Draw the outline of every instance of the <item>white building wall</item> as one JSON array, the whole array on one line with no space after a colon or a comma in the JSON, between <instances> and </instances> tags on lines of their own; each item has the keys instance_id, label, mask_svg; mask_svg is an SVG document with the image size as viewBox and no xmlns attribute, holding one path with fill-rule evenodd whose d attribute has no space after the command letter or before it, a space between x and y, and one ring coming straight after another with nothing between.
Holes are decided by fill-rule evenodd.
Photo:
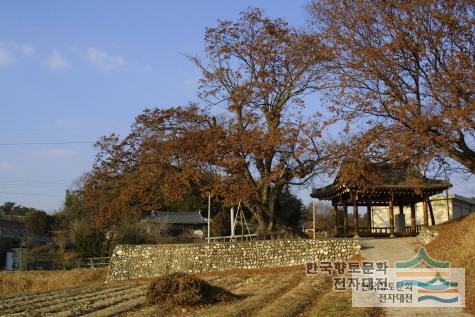
<instances>
[{"instance_id":1,"label":"white building wall","mask_svg":"<svg viewBox=\"0 0 475 317\"><path fill-rule=\"evenodd\" d=\"M468 214L475 211L475 199L465 197L458 195L448 195L448 201L446 195L441 194L433 196L430 198L436 224L442 223L454 218L457 218ZM372 207L373 223L373 227L389 227L389 212L388 207L376 206ZM419 202L416 206L416 225L423 224L423 204ZM405 206L404 210L406 226L411 226L411 212L409 206ZM394 206L394 213L395 215L399 213L399 206ZM430 215L429 213L429 224L431 224Z\"/></svg>"}]
</instances>

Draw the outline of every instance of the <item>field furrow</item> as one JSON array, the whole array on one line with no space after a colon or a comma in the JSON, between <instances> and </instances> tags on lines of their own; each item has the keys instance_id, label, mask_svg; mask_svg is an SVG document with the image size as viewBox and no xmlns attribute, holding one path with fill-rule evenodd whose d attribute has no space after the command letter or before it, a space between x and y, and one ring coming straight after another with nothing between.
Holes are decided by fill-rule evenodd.
<instances>
[{"instance_id":1,"label":"field furrow","mask_svg":"<svg viewBox=\"0 0 475 317\"><path fill-rule=\"evenodd\" d=\"M97 311L84 315L86 317L110 317L119 315L128 311L132 311L144 305L144 296L139 296L135 298L128 298L124 301Z\"/></svg>"},{"instance_id":2,"label":"field furrow","mask_svg":"<svg viewBox=\"0 0 475 317\"><path fill-rule=\"evenodd\" d=\"M64 307L64 309L59 312L55 312L54 316L62 317L71 316L85 316L97 314L100 314L102 310L112 308L115 306L125 304L131 301L135 303L136 301L144 302L144 291L131 293L116 295L109 298L103 298L93 302L89 303L79 303L75 305L68 307ZM134 307L135 305L129 305L129 307Z\"/></svg>"},{"instance_id":3,"label":"field furrow","mask_svg":"<svg viewBox=\"0 0 475 317\"><path fill-rule=\"evenodd\" d=\"M303 281L294 288L285 293L272 302L265 306L253 315L259 317L277 316L284 317L298 316L301 313L308 307L312 305L319 297L331 287L331 282L321 274L320 276L304 277Z\"/></svg>"},{"instance_id":4,"label":"field furrow","mask_svg":"<svg viewBox=\"0 0 475 317\"><path fill-rule=\"evenodd\" d=\"M188 316L228 317L248 316L259 310L267 304L296 286L301 282L301 272L285 272L276 274L267 274L259 276L252 276L248 281L250 284L245 287L241 284L229 289L239 295L242 295L244 298L228 304L212 306L204 308L192 313L190 312Z\"/></svg>"},{"instance_id":5,"label":"field furrow","mask_svg":"<svg viewBox=\"0 0 475 317\"><path fill-rule=\"evenodd\" d=\"M136 286L129 285L121 288L105 289L94 292L89 292L71 296L70 292L63 292L59 291L54 300L47 296L32 298L28 305L20 305L7 309L3 310L3 314L7 315L14 315L20 313L27 313L31 315L39 315L43 316L50 315L76 316L95 311L99 309L139 297L143 297L146 286L142 285Z\"/></svg>"},{"instance_id":6,"label":"field furrow","mask_svg":"<svg viewBox=\"0 0 475 317\"><path fill-rule=\"evenodd\" d=\"M296 316L305 311L305 315L313 312L315 303L322 293L328 291L328 283L323 276L306 277L303 271L298 269L281 271L243 272L229 272L202 277L215 285L222 287L241 297L230 302L191 308L177 308L173 310L164 310L158 306L145 306L145 296L148 283L138 281L125 284L116 284L88 287L71 288L53 291L40 292L23 294L17 297L13 295L0 297L0 316L50 316L65 317L80 316L95 317L126 316L130 317L173 316L237 317L244 316Z\"/></svg>"},{"instance_id":7,"label":"field furrow","mask_svg":"<svg viewBox=\"0 0 475 317\"><path fill-rule=\"evenodd\" d=\"M70 299L80 299L84 296L87 297L93 294L101 295L130 288L130 285L119 285L110 287L84 288L78 288L41 293L35 293L17 298L10 296L7 298L0 298L0 309L3 311L23 306L34 305L39 305L43 302L48 302L48 305L67 298Z\"/></svg>"}]
</instances>

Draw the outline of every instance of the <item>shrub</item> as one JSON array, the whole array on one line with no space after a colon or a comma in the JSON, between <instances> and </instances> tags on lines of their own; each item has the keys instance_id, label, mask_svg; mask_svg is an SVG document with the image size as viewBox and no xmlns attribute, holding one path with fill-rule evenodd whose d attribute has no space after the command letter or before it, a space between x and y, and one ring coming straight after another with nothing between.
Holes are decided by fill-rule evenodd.
<instances>
[{"instance_id":1,"label":"shrub","mask_svg":"<svg viewBox=\"0 0 475 317\"><path fill-rule=\"evenodd\" d=\"M97 228L91 227L85 224L76 229L73 236L75 245L82 257L95 257L106 256L107 252L105 244L105 235L103 231Z\"/></svg>"},{"instance_id":2,"label":"shrub","mask_svg":"<svg viewBox=\"0 0 475 317\"><path fill-rule=\"evenodd\" d=\"M145 230L140 224L132 223L125 223L116 230L116 234L115 243L120 244L145 244L149 242L149 236Z\"/></svg>"},{"instance_id":3,"label":"shrub","mask_svg":"<svg viewBox=\"0 0 475 317\"><path fill-rule=\"evenodd\" d=\"M30 233L41 236L49 235L50 233L53 222L53 217L49 215L43 211L36 210L29 213L25 218L25 223L27 231Z\"/></svg>"},{"instance_id":4,"label":"shrub","mask_svg":"<svg viewBox=\"0 0 475 317\"><path fill-rule=\"evenodd\" d=\"M152 281L148 289L146 296L147 303L151 305L178 306L193 306L205 304L211 304L225 301L229 301L236 298L237 296L222 288L212 285L205 281L193 275L179 272L179 273L168 274L157 278Z\"/></svg>"}]
</instances>

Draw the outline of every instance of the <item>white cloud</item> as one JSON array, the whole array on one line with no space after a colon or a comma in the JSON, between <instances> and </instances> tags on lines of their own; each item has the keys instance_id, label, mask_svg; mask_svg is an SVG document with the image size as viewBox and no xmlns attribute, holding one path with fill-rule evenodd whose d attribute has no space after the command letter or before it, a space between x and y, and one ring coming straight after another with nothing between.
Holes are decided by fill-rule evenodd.
<instances>
[{"instance_id":1,"label":"white cloud","mask_svg":"<svg viewBox=\"0 0 475 317\"><path fill-rule=\"evenodd\" d=\"M47 158L54 159L61 159L70 158L75 156L79 153L75 150L71 149L49 149L51 150L46 150L45 149L44 154Z\"/></svg>"},{"instance_id":2,"label":"white cloud","mask_svg":"<svg viewBox=\"0 0 475 317\"><path fill-rule=\"evenodd\" d=\"M45 63L49 69L53 70L59 70L69 68L69 64L58 49L54 49L50 55L47 58L45 62Z\"/></svg>"},{"instance_id":3,"label":"white cloud","mask_svg":"<svg viewBox=\"0 0 475 317\"><path fill-rule=\"evenodd\" d=\"M5 66L12 64L16 61L16 57L15 56L11 51L5 48L0 47L0 67Z\"/></svg>"},{"instance_id":4,"label":"white cloud","mask_svg":"<svg viewBox=\"0 0 475 317\"><path fill-rule=\"evenodd\" d=\"M22 55L29 56L33 55L36 53L36 49L33 45L20 43L14 42L0 42L0 46L6 47L9 48Z\"/></svg>"},{"instance_id":5,"label":"white cloud","mask_svg":"<svg viewBox=\"0 0 475 317\"><path fill-rule=\"evenodd\" d=\"M64 129L68 128L72 128L74 125L72 121L66 119L61 119L57 120L54 127Z\"/></svg>"},{"instance_id":6,"label":"white cloud","mask_svg":"<svg viewBox=\"0 0 475 317\"><path fill-rule=\"evenodd\" d=\"M18 55L25 56L29 56L34 55L36 51L35 47L29 44L25 44L14 42L0 42L0 67L10 65L15 63Z\"/></svg>"},{"instance_id":7,"label":"white cloud","mask_svg":"<svg viewBox=\"0 0 475 317\"><path fill-rule=\"evenodd\" d=\"M22 54L27 56L34 55L36 51L35 47L31 45L27 44L21 44L19 47L19 49Z\"/></svg>"},{"instance_id":8,"label":"white cloud","mask_svg":"<svg viewBox=\"0 0 475 317\"><path fill-rule=\"evenodd\" d=\"M119 56L115 56L111 55L103 50L96 48L88 48L86 51L86 56L88 61L93 64L97 66L103 70L108 71L116 69L124 65L125 61L123 57Z\"/></svg>"},{"instance_id":9,"label":"white cloud","mask_svg":"<svg viewBox=\"0 0 475 317\"><path fill-rule=\"evenodd\" d=\"M6 161L0 161L0 169L4 169L7 170L13 168L13 164L10 163Z\"/></svg>"}]
</instances>

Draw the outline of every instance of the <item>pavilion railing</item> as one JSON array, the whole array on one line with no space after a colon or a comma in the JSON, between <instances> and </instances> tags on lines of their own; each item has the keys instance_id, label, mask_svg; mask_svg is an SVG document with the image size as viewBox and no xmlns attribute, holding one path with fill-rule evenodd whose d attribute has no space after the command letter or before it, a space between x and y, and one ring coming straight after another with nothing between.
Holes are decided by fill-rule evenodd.
<instances>
[{"instance_id":1,"label":"pavilion railing","mask_svg":"<svg viewBox=\"0 0 475 317\"><path fill-rule=\"evenodd\" d=\"M389 234L390 232L390 227L360 227L359 230L360 233L377 234Z\"/></svg>"},{"instance_id":2,"label":"pavilion railing","mask_svg":"<svg viewBox=\"0 0 475 317\"><path fill-rule=\"evenodd\" d=\"M406 226L405 228L405 232L414 232L419 233L421 228L421 225L416 225L415 227L415 231L412 227L413 226Z\"/></svg>"},{"instance_id":3,"label":"pavilion railing","mask_svg":"<svg viewBox=\"0 0 475 317\"><path fill-rule=\"evenodd\" d=\"M359 227L358 230L359 234L366 235L389 235L392 228L388 227ZM410 226L406 226L404 230L405 233L419 233L420 231L421 225L416 225L415 230ZM345 229L344 231L344 226L339 226L338 225L336 234L339 235L344 235ZM350 235L354 233L354 227L352 226L348 226L347 231Z\"/></svg>"}]
</instances>

